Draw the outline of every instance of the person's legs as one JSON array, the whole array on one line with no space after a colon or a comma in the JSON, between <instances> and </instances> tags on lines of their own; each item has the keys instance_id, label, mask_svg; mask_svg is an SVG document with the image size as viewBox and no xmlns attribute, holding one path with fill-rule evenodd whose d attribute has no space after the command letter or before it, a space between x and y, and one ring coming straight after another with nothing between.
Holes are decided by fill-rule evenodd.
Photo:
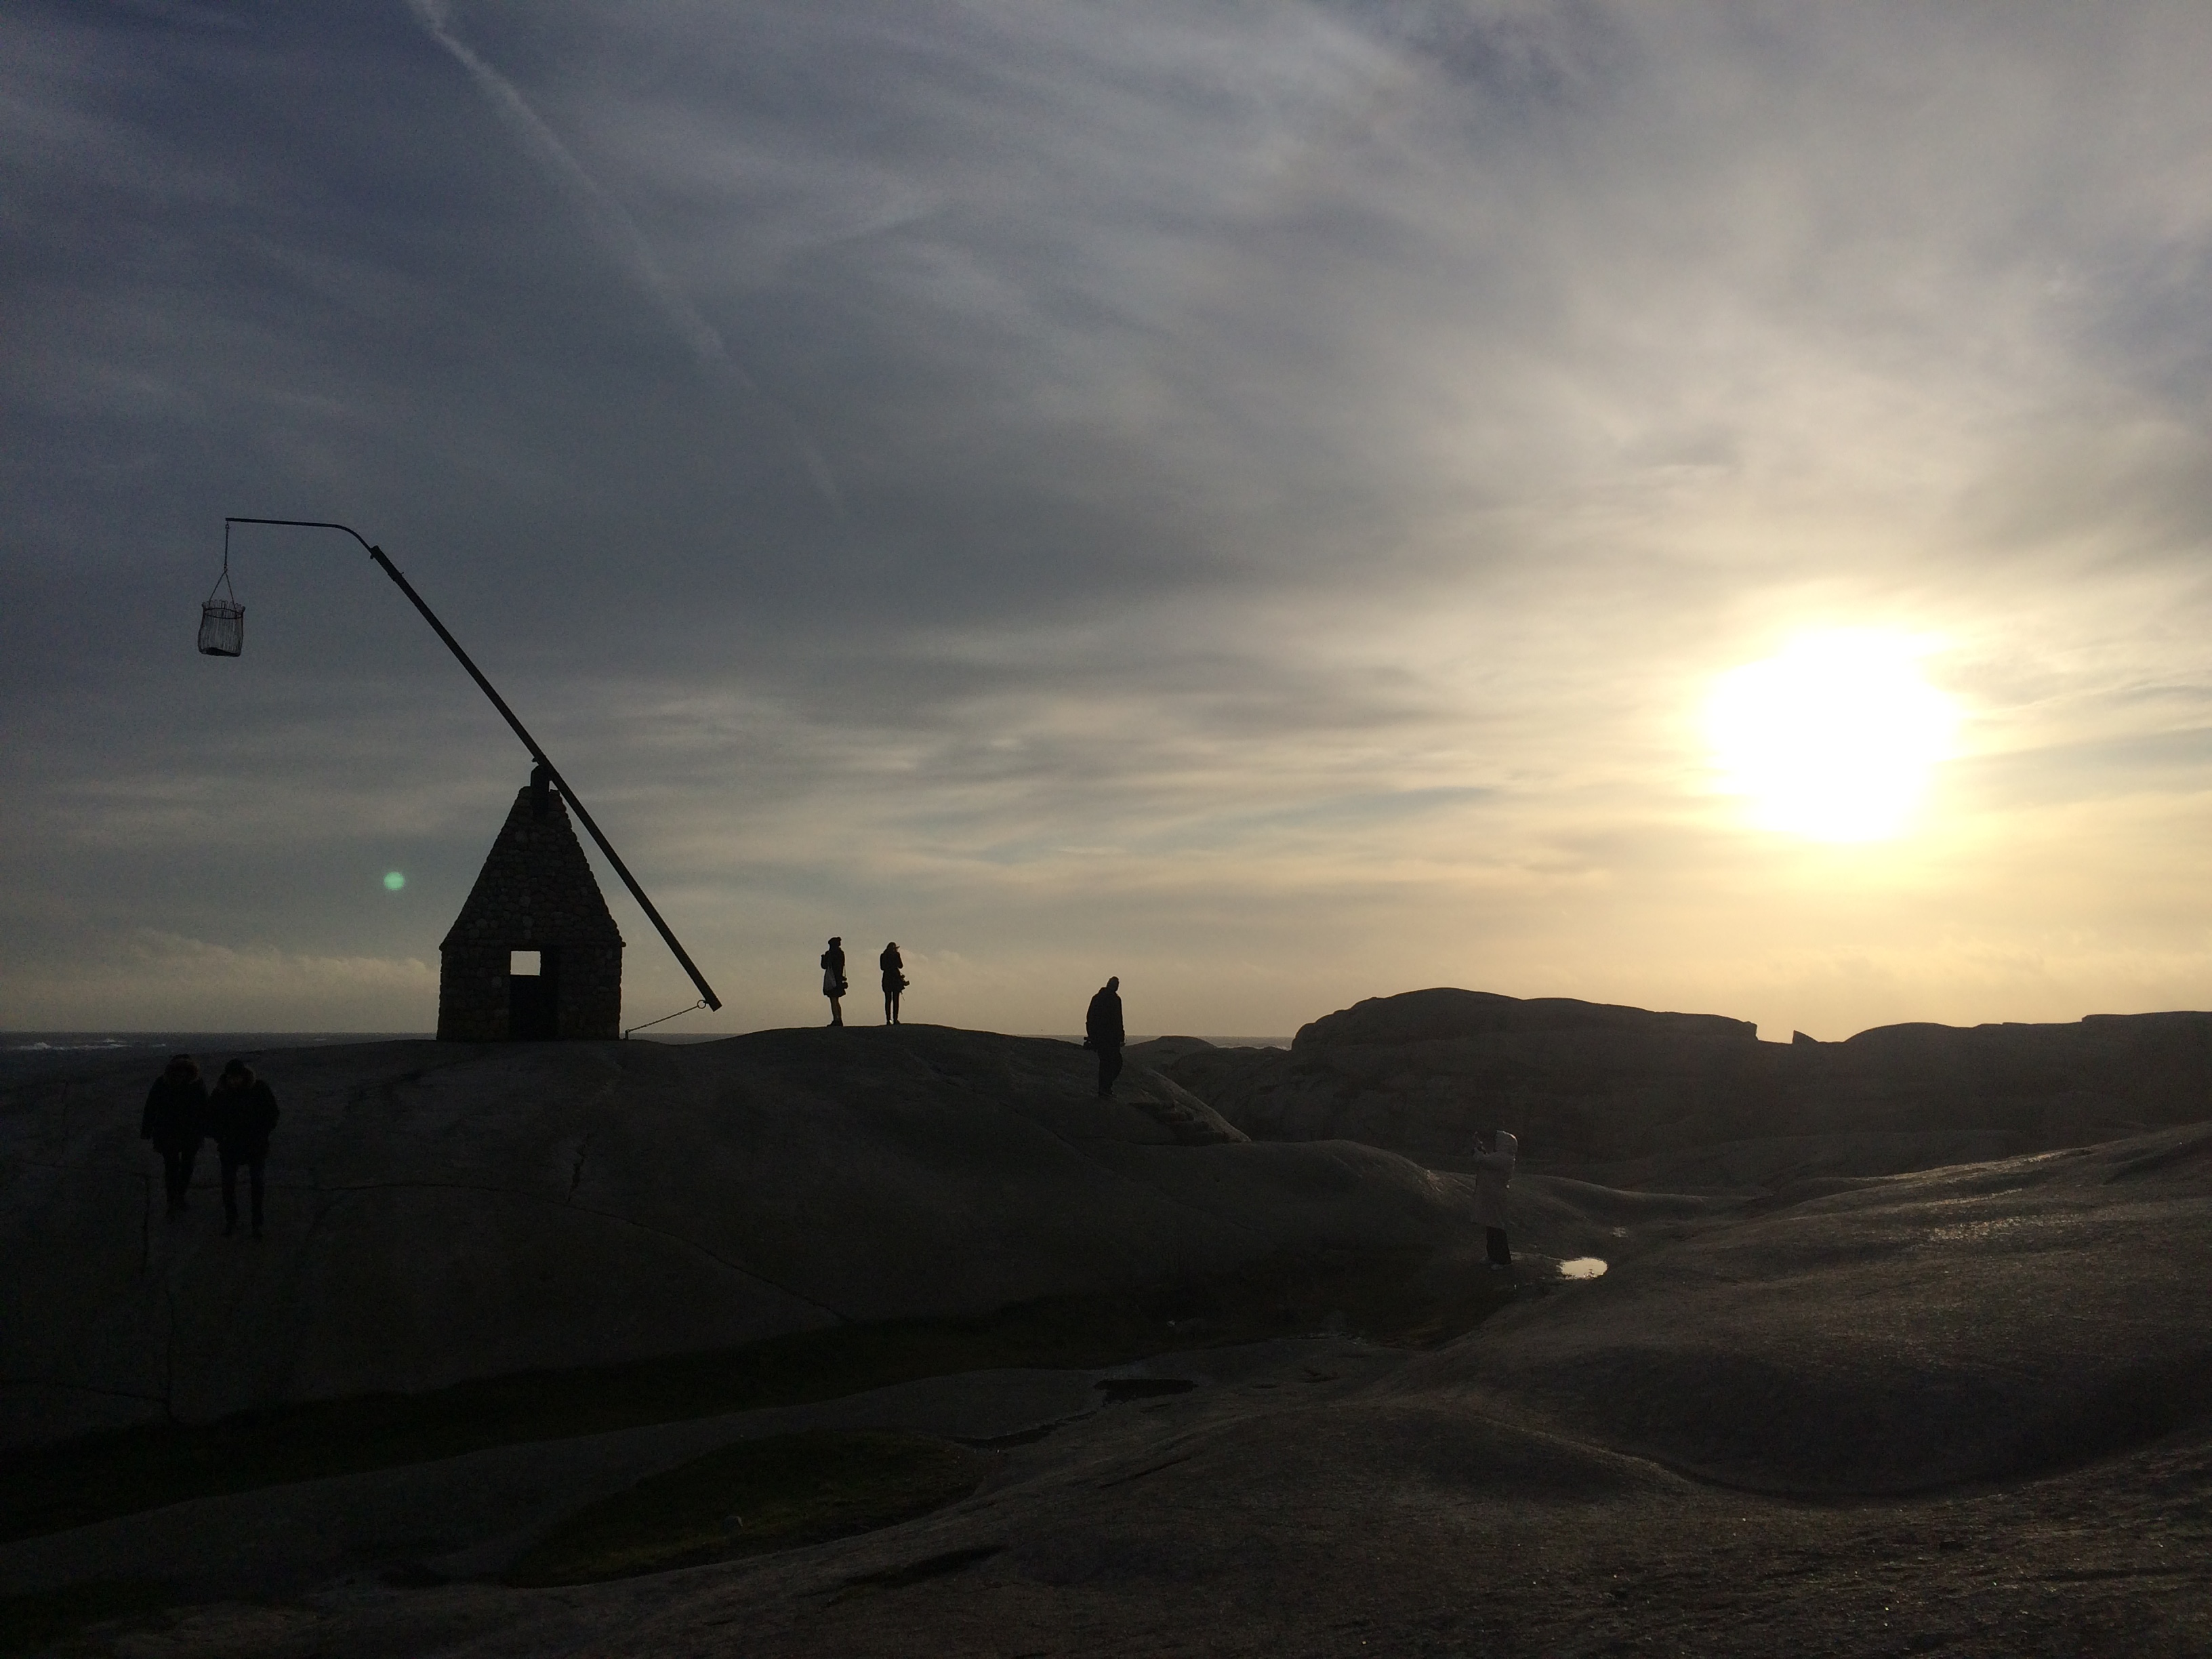
<instances>
[{"instance_id":1,"label":"person's legs","mask_svg":"<svg viewBox=\"0 0 2212 1659\"><path fill-rule=\"evenodd\" d=\"M165 1146L160 1150L164 1164L164 1182L167 1211L173 1215L185 1207L185 1192L189 1181L189 1167L185 1152L179 1148Z\"/></svg>"},{"instance_id":2,"label":"person's legs","mask_svg":"<svg viewBox=\"0 0 2212 1659\"><path fill-rule=\"evenodd\" d=\"M894 1024L901 1023L901 1015L900 1012L902 992L895 989L889 997L890 1023Z\"/></svg>"},{"instance_id":3,"label":"person's legs","mask_svg":"<svg viewBox=\"0 0 2212 1659\"><path fill-rule=\"evenodd\" d=\"M259 1237L263 1232L265 1153L252 1156L246 1161L249 1173L252 1225L253 1237Z\"/></svg>"},{"instance_id":4,"label":"person's legs","mask_svg":"<svg viewBox=\"0 0 2212 1659\"><path fill-rule=\"evenodd\" d=\"M1099 1077L1098 1093L1102 1097L1111 1095L1113 1085L1122 1066L1121 1054L1118 1047L1102 1046L1098 1050L1099 1062Z\"/></svg>"},{"instance_id":5,"label":"person's legs","mask_svg":"<svg viewBox=\"0 0 2212 1659\"><path fill-rule=\"evenodd\" d=\"M842 999L836 996L832 996L829 999L831 1011L831 1018L829 1023L831 1027L842 1027L841 1002Z\"/></svg>"},{"instance_id":6,"label":"person's legs","mask_svg":"<svg viewBox=\"0 0 2212 1659\"><path fill-rule=\"evenodd\" d=\"M887 1025L895 1023L896 1014L896 999L893 992L887 990L884 994L884 1024Z\"/></svg>"},{"instance_id":7,"label":"person's legs","mask_svg":"<svg viewBox=\"0 0 2212 1659\"><path fill-rule=\"evenodd\" d=\"M234 1233L238 1218L238 1208L236 1194L236 1177L239 1161L226 1152L221 1153L221 1190L226 1220L224 1231L226 1236Z\"/></svg>"},{"instance_id":8,"label":"person's legs","mask_svg":"<svg viewBox=\"0 0 2212 1659\"><path fill-rule=\"evenodd\" d=\"M1507 1234L1504 1229L1494 1226L1486 1228L1487 1259L1492 1266L1511 1266L1511 1259Z\"/></svg>"}]
</instances>

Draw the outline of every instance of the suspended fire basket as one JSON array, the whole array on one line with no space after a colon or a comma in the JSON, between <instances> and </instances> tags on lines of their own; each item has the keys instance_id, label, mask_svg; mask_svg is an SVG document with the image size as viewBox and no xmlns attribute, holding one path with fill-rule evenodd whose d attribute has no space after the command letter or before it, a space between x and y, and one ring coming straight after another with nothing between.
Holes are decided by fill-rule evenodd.
<instances>
[{"instance_id":1,"label":"suspended fire basket","mask_svg":"<svg viewBox=\"0 0 2212 1659\"><path fill-rule=\"evenodd\" d=\"M223 574L216 588L230 595L226 602L211 596L204 605L198 638L198 651L212 656L237 657L242 653L244 609L229 588L228 550L230 526L239 523L338 530L354 537L430 625L546 773L697 988L706 1008L719 1012L721 1002L601 830L538 743L459 643L381 549L372 544L349 526L332 522L226 517Z\"/></svg>"},{"instance_id":2,"label":"suspended fire basket","mask_svg":"<svg viewBox=\"0 0 2212 1659\"><path fill-rule=\"evenodd\" d=\"M242 654L244 608L234 595L228 568L229 547L229 523L226 520L223 567L219 580L203 605L197 647L203 655L237 658Z\"/></svg>"}]
</instances>

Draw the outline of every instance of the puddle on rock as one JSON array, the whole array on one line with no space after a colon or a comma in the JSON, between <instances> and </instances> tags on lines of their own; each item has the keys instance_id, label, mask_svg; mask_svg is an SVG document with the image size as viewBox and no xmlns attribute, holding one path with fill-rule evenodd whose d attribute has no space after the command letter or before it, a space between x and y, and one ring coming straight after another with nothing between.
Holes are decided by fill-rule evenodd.
<instances>
[{"instance_id":1,"label":"puddle on rock","mask_svg":"<svg viewBox=\"0 0 2212 1659\"><path fill-rule=\"evenodd\" d=\"M1591 1279L1603 1275L1607 1270L1607 1262L1603 1259L1586 1256L1561 1261L1559 1265L1560 1278L1570 1279Z\"/></svg>"}]
</instances>

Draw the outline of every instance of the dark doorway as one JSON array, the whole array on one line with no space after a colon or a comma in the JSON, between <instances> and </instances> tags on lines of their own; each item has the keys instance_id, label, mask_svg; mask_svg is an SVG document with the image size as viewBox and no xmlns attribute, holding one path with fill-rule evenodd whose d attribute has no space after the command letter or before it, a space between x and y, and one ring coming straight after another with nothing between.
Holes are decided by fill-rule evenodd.
<instances>
[{"instance_id":1,"label":"dark doorway","mask_svg":"<svg viewBox=\"0 0 2212 1659\"><path fill-rule=\"evenodd\" d=\"M558 949L546 948L535 951L515 950L511 956L509 982L509 1036L514 1040L550 1040L558 1037Z\"/></svg>"}]
</instances>

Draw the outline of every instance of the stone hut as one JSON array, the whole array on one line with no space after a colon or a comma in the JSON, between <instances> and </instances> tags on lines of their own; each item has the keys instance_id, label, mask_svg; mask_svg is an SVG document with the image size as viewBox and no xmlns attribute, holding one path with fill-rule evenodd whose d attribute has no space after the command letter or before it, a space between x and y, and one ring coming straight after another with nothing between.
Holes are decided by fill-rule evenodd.
<instances>
[{"instance_id":1,"label":"stone hut","mask_svg":"<svg viewBox=\"0 0 2212 1659\"><path fill-rule=\"evenodd\" d=\"M458 918L442 943L437 1036L444 1042L617 1037L620 1030L622 939L571 823L565 804L539 766L514 805Z\"/></svg>"}]
</instances>

